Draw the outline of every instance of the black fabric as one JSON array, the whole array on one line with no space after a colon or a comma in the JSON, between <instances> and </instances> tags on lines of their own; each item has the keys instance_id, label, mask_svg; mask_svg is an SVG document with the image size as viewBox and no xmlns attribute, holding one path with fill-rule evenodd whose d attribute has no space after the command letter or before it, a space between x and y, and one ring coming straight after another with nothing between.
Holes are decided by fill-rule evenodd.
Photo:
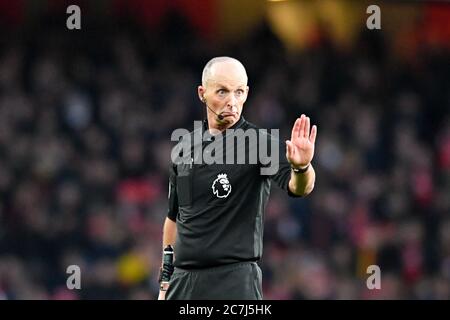
<instances>
[{"instance_id":1,"label":"black fabric","mask_svg":"<svg viewBox=\"0 0 450 320\"><path fill-rule=\"evenodd\" d=\"M262 275L259 266L255 263L236 263L217 267L194 270L188 270L176 268L171 280L166 296L166 300L262 300Z\"/></svg>"},{"instance_id":2,"label":"black fabric","mask_svg":"<svg viewBox=\"0 0 450 320\"><path fill-rule=\"evenodd\" d=\"M169 173L169 178L168 203L168 212L167 216L173 221L175 222L178 211L178 198L176 190L176 174L175 167L173 164L170 166Z\"/></svg>"},{"instance_id":3,"label":"black fabric","mask_svg":"<svg viewBox=\"0 0 450 320\"><path fill-rule=\"evenodd\" d=\"M265 166L259 162L252 164L189 164L185 163L173 165L170 171L169 188L169 208L168 217L177 223L177 236L175 246L175 266L189 269L210 267L245 261L258 261L262 254L263 215L268 199L272 181L292 196L288 189L291 172L290 166L285 157L285 145L269 134L262 134L260 138L271 140L279 148L279 170L270 175L261 175L261 168ZM243 134L248 129L257 127L242 118L232 129L242 129ZM231 192L225 191L226 184L220 186L221 177L225 177L231 187ZM210 142L200 141L202 150L206 151ZM256 148L258 144L246 147L249 154L252 147ZM192 150L193 158L195 157L193 145ZM226 131L221 137L226 137ZM194 139L191 132L191 142Z\"/></svg>"}]
</instances>

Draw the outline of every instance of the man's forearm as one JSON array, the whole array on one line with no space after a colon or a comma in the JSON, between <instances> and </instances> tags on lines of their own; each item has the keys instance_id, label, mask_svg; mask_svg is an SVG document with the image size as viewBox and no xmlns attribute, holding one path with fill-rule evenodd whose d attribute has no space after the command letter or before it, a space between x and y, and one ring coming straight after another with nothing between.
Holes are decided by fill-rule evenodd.
<instances>
[{"instance_id":1,"label":"man's forearm","mask_svg":"<svg viewBox=\"0 0 450 320\"><path fill-rule=\"evenodd\" d=\"M177 229L176 222L175 222L168 218L166 218L163 229L163 249L168 245L172 245L170 246L174 247L176 239Z\"/></svg>"},{"instance_id":2,"label":"man's forearm","mask_svg":"<svg viewBox=\"0 0 450 320\"><path fill-rule=\"evenodd\" d=\"M305 173L295 173L291 170L291 178L289 182L289 188L291 192L297 195L301 196L305 196L312 192L314 188L315 178L315 171L311 163L310 166Z\"/></svg>"}]
</instances>

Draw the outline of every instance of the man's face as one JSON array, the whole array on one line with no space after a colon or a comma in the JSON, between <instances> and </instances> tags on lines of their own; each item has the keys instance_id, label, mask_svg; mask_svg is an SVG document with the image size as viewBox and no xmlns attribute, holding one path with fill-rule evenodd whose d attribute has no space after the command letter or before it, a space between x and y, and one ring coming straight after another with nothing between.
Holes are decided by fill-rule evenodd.
<instances>
[{"instance_id":1,"label":"man's face","mask_svg":"<svg viewBox=\"0 0 450 320\"><path fill-rule=\"evenodd\" d=\"M248 93L247 78L244 70L238 65L232 62L221 62L213 65L210 78L205 85L198 88L199 96L204 98L209 108L210 108L217 114L222 115L223 119L221 121L214 116L218 125L229 127L238 121L241 115L244 104L247 98Z\"/></svg>"}]
</instances>

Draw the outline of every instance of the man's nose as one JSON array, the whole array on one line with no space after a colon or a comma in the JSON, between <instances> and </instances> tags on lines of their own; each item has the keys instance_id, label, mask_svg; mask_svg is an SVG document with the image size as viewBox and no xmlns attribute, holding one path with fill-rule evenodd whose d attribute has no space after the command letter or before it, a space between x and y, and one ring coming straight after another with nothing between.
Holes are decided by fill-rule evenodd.
<instances>
[{"instance_id":1,"label":"man's nose","mask_svg":"<svg viewBox=\"0 0 450 320\"><path fill-rule=\"evenodd\" d=\"M237 97L236 99L235 95L231 94L227 104L227 108L228 107L231 109L233 109L237 107Z\"/></svg>"}]
</instances>

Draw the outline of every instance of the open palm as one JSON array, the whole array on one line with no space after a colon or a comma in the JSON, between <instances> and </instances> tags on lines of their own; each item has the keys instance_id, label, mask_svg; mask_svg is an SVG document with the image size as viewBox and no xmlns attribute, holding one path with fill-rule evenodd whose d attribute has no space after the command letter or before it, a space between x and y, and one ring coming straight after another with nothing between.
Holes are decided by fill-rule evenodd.
<instances>
[{"instance_id":1,"label":"open palm","mask_svg":"<svg viewBox=\"0 0 450 320\"><path fill-rule=\"evenodd\" d=\"M310 118L302 114L301 117L296 120L292 129L291 139L286 141L287 146L286 151L286 157L293 167L298 168L302 168L307 166L311 162L314 155L315 143L317 132L317 126L313 125L310 132Z\"/></svg>"}]
</instances>

